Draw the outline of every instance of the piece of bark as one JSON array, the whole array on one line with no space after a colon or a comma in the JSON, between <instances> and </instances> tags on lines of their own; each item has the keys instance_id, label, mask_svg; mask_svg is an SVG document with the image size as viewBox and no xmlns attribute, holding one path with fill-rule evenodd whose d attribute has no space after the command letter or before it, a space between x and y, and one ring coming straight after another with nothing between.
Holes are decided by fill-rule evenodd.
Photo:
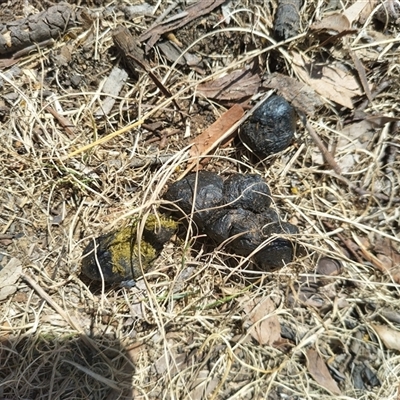
<instances>
[{"instance_id":1,"label":"piece of bark","mask_svg":"<svg viewBox=\"0 0 400 400\"><path fill-rule=\"evenodd\" d=\"M238 104L236 104L224 113L221 117L195 138L191 142L192 146L190 150L190 156L195 159L189 164L184 172L178 180L181 179L196 166L200 158L209 154L222 142L229 139L233 132L233 127L240 121L244 114L244 109Z\"/></svg>"},{"instance_id":2,"label":"piece of bark","mask_svg":"<svg viewBox=\"0 0 400 400\"><path fill-rule=\"evenodd\" d=\"M116 101L115 96L118 96L128 76L125 70L115 67L114 67L108 77L102 89L102 92L108 95L102 102L101 106L95 111L94 116L99 117L104 116L109 114Z\"/></svg>"},{"instance_id":3,"label":"piece of bark","mask_svg":"<svg viewBox=\"0 0 400 400\"><path fill-rule=\"evenodd\" d=\"M176 63L180 66L184 66L186 65L190 67L196 67L200 65L202 61L201 57L189 52L184 52L182 55L182 52L176 44L170 41L163 41L157 44L157 48L162 52L169 61Z\"/></svg>"},{"instance_id":4,"label":"piece of bark","mask_svg":"<svg viewBox=\"0 0 400 400\"><path fill-rule=\"evenodd\" d=\"M48 8L47 10L37 14L32 15L27 18L22 19L6 23L2 28L2 32L0 35L0 54L6 54L13 53L32 45L36 43L40 43L48 40L52 38L57 38L69 28L75 25L75 15L72 9L66 4L60 4Z\"/></svg>"},{"instance_id":5,"label":"piece of bark","mask_svg":"<svg viewBox=\"0 0 400 400\"><path fill-rule=\"evenodd\" d=\"M118 26L112 33L112 37L115 45L122 56L130 72L135 79L138 79L140 71L146 71L146 66L141 66L146 62L144 59L144 52L140 47L140 43L129 31L126 27L122 26Z\"/></svg>"},{"instance_id":6,"label":"piece of bark","mask_svg":"<svg viewBox=\"0 0 400 400\"><path fill-rule=\"evenodd\" d=\"M300 29L300 8L302 5L303 0L279 0L274 25L274 30L275 36L278 41L285 40L295 36L299 33Z\"/></svg>"},{"instance_id":7,"label":"piece of bark","mask_svg":"<svg viewBox=\"0 0 400 400\"><path fill-rule=\"evenodd\" d=\"M142 42L147 41L146 46L146 53L150 50L163 34L177 29L185 25L195 19L209 13L222 4L226 0L202 0L190 6L180 13L157 25L152 27L140 36L139 39Z\"/></svg>"}]
</instances>

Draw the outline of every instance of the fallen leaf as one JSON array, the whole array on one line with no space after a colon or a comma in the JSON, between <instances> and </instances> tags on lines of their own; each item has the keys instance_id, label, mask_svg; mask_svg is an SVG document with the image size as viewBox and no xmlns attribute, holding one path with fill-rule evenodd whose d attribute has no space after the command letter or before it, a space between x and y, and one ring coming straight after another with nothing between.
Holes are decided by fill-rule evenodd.
<instances>
[{"instance_id":1,"label":"fallen leaf","mask_svg":"<svg viewBox=\"0 0 400 400\"><path fill-rule=\"evenodd\" d=\"M269 298L252 298L247 301L244 306L243 309L246 314L245 325L249 325L248 329L251 336L261 345L272 345L276 342L280 343L281 337L281 329L278 317L270 314L274 312L276 308L274 302Z\"/></svg>"},{"instance_id":2,"label":"fallen leaf","mask_svg":"<svg viewBox=\"0 0 400 400\"><path fill-rule=\"evenodd\" d=\"M351 29L351 24L348 19L344 14L340 13L336 13L330 15L315 23L310 26L311 31L333 31L337 33L340 33L347 30Z\"/></svg>"},{"instance_id":3,"label":"fallen leaf","mask_svg":"<svg viewBox=\"0 0 400 400\"><path fill-rule=\"evenodd\" d=\"M324 105L319 95L308 85L288 76L278 73L274 73L267 76L267 79L263 82L263 86L270 89L274 89L297 109L303 112L307 115L312 116Z\"/></svg>"},{"instance_id":4,"label":"fallen leaf","mask_svg":"<svg viewBox=\"0 0 400 400\"><path fill-rule=\"evenodd\" d=\"M376 0L358 0L344 11L343 15L345 15L351 25L356 21L360 19L364 19L366 15L369 15L375 6L377 2Z\"/></svg>"},{"instance_id":5,"label":"fallen leaf","mask_svg":"<svg viewBox=\"0 0 400 400\"><path fill-rule=\"evenodd\" d=\"M362 242L354 232L352 234L353 239L360 249L362 254L365 259L372 263L372 265L383 273L388 274L392 278L395 283L400 283L400 265L394 265L391 263L386 263L384 259L380 259L373 254Z\"/></svg>"},{"instance_id":6,"label":"fallen leaf","mask_svg":"<svg viewBox=\"0 0 400 400\"><path fill-rule=\"evenodd\" d=\"M252 96L258 91L261 81L260 76L249 69L250 70L242 70L234 71L222 77L197 86L197 91L205 97L221 101L239 101Z\"/></svg>"},{"instance_id":7,"label":"fallen leaf","mask_svg":"<svg viewBox=\"0 0 400 400\"><path fill-rule=\"evenodd\" d=\"M17 288L16 284L20 277L22 273L22 265L20 261L16 258L11 258L7 264L4 268L0 270L0 301L4 300L8 297L16 292Z\"/></svg>"},{"instance_id":8,"label":"fallen leaf","mask_svg":"<svg viewBox=\"0 0 400 400\"><path fill-rule=\"evenodd\" d=\"M400 265L400 254L394 246L394 245L390 239L379 236L374 241L374 251L376 254L378 259L385 262L389 269Z\"/></svg>"},{"instance_id":9,"label":"fallen leaf","mask_svg":"<svg viewBox=\"0 0 400 400\"><path fill-rule=\"evenodd\" d=\"M334 380L330 374L328 369L324 361L317 351L312 348L308 349L306 354L307 360L307 367L310 374L314 379L317 383L330 392L336 395L340 395L341 391Z\"/></svg>"},{"instance_id":10,"label":"fallen leaf","mask_svg":"<svg viewBox=\"0 0 400 400\"><path fill-rule=\"evenodd\" d=\"M383 325L379 325L371 324L371 326L375 331L387 349L400 351L400 331L398 331Z\"/></svg>"},{"instance_id":11,"label":"fallen leaf","mask_svg":"<svg viewBox=\"0 0 400 400\"><path fill-rule=\"evenodd\" d=\"M331 64L320 67L308 60L304 60L302 56L299 53L293 52L293 67L296 71L297 75L307 84L313 88L318 93L324 97L339 104L351 109L354 109L352 98L362 94L357 79L343 67L343 69Z\"/></svg>"}]
</instances>

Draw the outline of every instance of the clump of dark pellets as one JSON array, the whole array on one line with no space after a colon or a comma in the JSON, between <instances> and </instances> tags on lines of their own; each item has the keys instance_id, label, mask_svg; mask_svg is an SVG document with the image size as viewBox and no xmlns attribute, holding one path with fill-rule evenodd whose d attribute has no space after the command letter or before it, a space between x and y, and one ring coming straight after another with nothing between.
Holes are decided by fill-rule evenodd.
<instances>
[{"instance_id":1,"label":"clump of dark pellets","mask_svg":"<svg viewBox=\"0 0 400 400\"><path fill-rule=\"evenodd\" d=\"M243 125L241 129L240 138L259 158L263 159L271 155L286 149L291 143L294 137L296 122L296 114L294 109L282 96L274 95L267 99L257 108L253 114Z\"/></svg>"},{"instance_id":2,"label":"clump of dark pellets","mask_svg":"<svg viewBox=\"0 0 400 400\"><path fill-rule=\"evenodd\" d=\"M272 237L284 234L294 234L299 233L297 227L281 220L276 212L270 208L271 196L268 185L258 175L248 175L236 174L231 176L224 181L215 173L201 171L197 173L191 174L170 186L165 196L168 201L175 202L177 213L191 216L201 231L205 233L218 245L224 244L227 250L239 255L246 256L252 255L254 263L265 271L279 268L292 261L294 254L293 244L289 239L281 237Z\"/></svg>"}]
</instances>

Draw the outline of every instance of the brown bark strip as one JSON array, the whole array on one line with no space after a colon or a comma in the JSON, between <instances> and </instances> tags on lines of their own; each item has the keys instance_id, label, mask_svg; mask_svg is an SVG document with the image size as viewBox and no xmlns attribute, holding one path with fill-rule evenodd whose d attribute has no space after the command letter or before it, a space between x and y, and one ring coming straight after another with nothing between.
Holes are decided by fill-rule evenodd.
<instances>
[{"instance_id":1,"label":"brown bark strip","mask_svg":"<svg viewBox=\"0 0 400 400\"><path fill-rule=\"evenodd\" d=\"M222 142L230 138L233 133L233 129L243 116L244 114L244 110L242 106L238 104L236 104L223 114L211 125L208 128L191 141L192 146L190 151L190 155L194 160L187 167L183 174L179 178L178 180L183 178L188 173L198 164L200 158L209 154Z\"/></svg>"},{"instance_id":2,"label":"brown bark strip","mask_svg":"<svg viewBox=\"0 0 400 400\"><path fill-rule=\"evenodd\" d=\"M177 29L185 25L195 19L209 13L222 4L226 0L200 0L180 13L153 27L148 30L139 37L139 41L142 42L148 40L146 44L146 53L150 50L163 34Z\"/></svg>"}]
</instances>

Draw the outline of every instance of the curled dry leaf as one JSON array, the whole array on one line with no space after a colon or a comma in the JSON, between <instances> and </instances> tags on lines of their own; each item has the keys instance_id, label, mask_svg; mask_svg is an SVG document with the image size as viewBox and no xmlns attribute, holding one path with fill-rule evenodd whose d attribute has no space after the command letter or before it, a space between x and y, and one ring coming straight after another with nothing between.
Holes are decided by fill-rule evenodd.
<instances>
[{"instance_id":1,"label":"curled dry leaf","mask_svg":"<svg viewBox=\"0 0 400 400\"><path fill-rule=\"evenodd\" d=\"M400 351L400 331L395 330L383 325L379 325L371 324L371 326L375 331L387 349L395 350Z\"/></svg>"},{"instance_id":2,"label":"curled dry leaf","mask_svg":"<svg viewBox=\"0 0 400 400\"><path fill-rule=\"evenodd\" d=\"M320 385L330 392L336 395L340 395L341 391L332 377L324 361L317 351L313 349L308 349L306 354L307 358L307 367L310 374L314 379Z\"/></svg>"}]
</instances>

